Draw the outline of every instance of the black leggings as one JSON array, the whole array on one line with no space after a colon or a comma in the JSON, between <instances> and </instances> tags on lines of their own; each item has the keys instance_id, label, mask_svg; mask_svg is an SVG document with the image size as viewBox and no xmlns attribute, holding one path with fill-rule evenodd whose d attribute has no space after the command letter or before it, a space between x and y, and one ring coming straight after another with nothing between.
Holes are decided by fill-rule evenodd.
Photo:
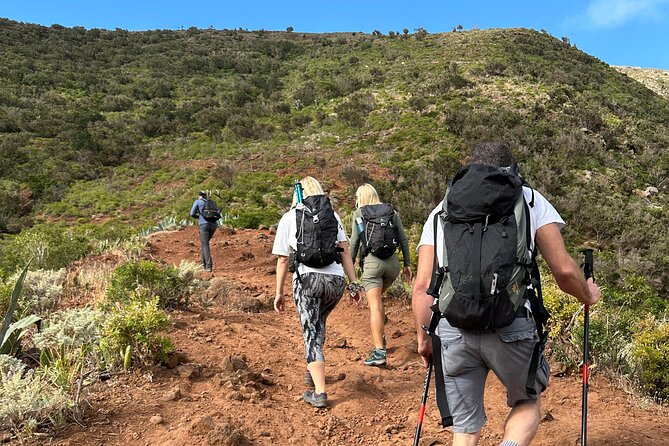
<instances>
[{"instance_id":1,"label":"black leggings","mask_svg":"<svg viewBox=\"0 0 669 446\"><path fill-rule=\"evenodd\" d=\"M301 322L304 340L305 353L307 364L317 361L324 361L323 346L325 342L326 326L327 317L341 299L345 286L345 280L343 276L317 273L306 273L301 275L302 283L295 277L293 283L293 294L297 311Z\"/></svg>"}]
</instances>

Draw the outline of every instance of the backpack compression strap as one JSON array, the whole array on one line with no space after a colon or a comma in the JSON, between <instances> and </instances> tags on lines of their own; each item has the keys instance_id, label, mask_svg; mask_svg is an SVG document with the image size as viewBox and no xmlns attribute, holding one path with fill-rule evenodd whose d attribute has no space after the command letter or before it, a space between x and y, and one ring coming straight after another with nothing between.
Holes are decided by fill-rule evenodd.
<instances>
[{"instance_id":1,"label":"backpack compression strap","mask_svg":"<svg viewBox=\"0 0 669 446\"><path fill-rule=\"evenodd\" d=\"M453 419L449 409L446 394L441 352L441 344L439 336L436 333L436 329L442 316L439 310L438 298L444 275L448 270L448 267L441 268L438 263L437 252L437 227L439 218L443 211L439 211L434 215L433 238L434 242L433 273L430 285L426 293L436 299L436 303L431 307L432 313L427 334L431 337L432 343L433 364L435 371L435 389L436 401L441 417L441 422L443 427L448 427L453 425Z\"/></svg>"}]
</instances>

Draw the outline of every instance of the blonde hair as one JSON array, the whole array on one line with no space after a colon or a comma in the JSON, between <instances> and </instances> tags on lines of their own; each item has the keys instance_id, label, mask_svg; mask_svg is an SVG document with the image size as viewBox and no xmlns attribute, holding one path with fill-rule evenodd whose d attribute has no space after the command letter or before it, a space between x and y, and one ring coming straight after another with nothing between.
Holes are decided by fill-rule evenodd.
<instances>
[{"instance_id":1,"label":"blonde hair","mask_svg":"<svg viewBox=\"0 0 669 446\"><path fill-rule=\"evenodd\" d=\"M356 192L356 203L357 209L367 205L380 204L381 202L378 194L375 188L371 184L365 183L358 188Z\"/></svg>"},{"instance_id":2,"label":"blonde hair","mask_svg":"<svg viewBox=\"0 0 669 446\"><path fill-rule=\"evenodd\" d=\"M306 176L300 180L301 185L303 190L303 199L309 196L318 195L323 195L325 194L319 182L314 178L310 176ZM295 207L297 204L297 196L294 190L293 195L292 206L290 207Z\"/></svg>"}]
</instances>

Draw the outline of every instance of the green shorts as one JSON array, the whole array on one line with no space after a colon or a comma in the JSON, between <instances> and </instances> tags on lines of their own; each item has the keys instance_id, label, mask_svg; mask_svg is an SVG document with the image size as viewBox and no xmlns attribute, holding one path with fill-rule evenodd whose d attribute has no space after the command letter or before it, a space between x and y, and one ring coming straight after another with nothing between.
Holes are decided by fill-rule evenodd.
<instances>
[{"instance_id":1,"label":"green shorts","mask_svg":"<svg viewBox=\"0 0 669 446\"><path fill-rule=\"evenodd\" d=\"M400 265L397 256L393 255L386 259L380 259L369 253L364 260L364 265L361 280L362 285L368 290L378 287L383 287L384 291L391 286L399 274L400 270Z\"/></svg>"}]
</instances>

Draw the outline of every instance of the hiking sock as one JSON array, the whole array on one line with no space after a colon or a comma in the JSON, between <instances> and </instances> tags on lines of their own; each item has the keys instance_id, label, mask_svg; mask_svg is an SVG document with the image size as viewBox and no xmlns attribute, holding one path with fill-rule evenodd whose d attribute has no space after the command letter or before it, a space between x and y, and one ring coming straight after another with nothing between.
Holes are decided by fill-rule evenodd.
<instances>
[{"instance_id":1,"label":"hiking sock","mask_svg":"<svg viewBox=\"0 0 669 446\"><path fill-rule=\"evenodd\" d=\"M519 446L518 443L511 441L507 440L500 443L500 446Z\"/></svg>"}]
</instances>

